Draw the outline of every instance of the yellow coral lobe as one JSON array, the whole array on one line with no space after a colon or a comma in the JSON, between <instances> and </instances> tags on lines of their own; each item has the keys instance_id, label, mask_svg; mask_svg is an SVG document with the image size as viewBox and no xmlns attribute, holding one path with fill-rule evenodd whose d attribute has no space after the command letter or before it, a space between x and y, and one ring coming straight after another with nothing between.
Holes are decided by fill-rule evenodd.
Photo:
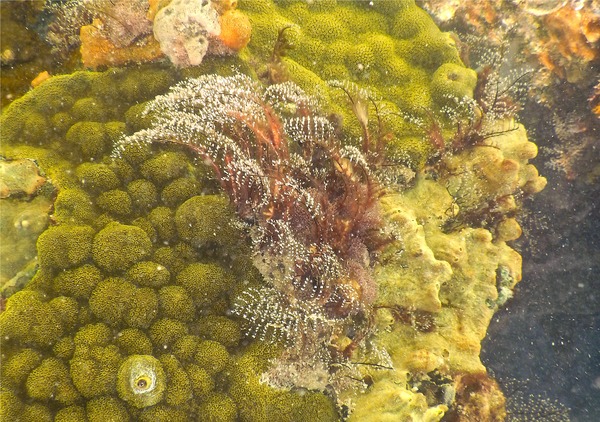
<instances>
[{"instance_id":1,"label":"yellow coral lobe","mask_svg":"<svg viewBox=\"0 0 600 422\"><path fill-rule=\"evenodd\" d=\"M236 10L227 10L224 14L219 17L221 28L220 39L224 45L234 50L239 50L245 47L249 43L251 36L251 25L247 16L241 12Z\"/></svg>"},{"instance_id":2,"label":"yellow coral lobe","mask_svg":"<svg viewBox=\"0 0 600 422\"><path fill-rule=\"evenodd\" d=\"M499 223L496 232L496 240L503 241L510 241L518 239L522 235L522 230L517 220L513 218L509 218Z\"/></svg>"}]
</instances>

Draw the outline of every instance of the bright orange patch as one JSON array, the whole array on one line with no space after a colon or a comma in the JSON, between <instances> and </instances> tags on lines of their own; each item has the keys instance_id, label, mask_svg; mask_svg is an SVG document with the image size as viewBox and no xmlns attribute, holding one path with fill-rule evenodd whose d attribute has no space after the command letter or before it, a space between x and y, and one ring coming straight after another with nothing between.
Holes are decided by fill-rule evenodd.
<instances>
[{"instance_id":1,"label":"bright orange patch","mask_svg":"<svg viewBox=\"0 0 600 422\"><path fill-rule=\"evenodd\" d=\"M96 69L102 66L117 66L133 62L141 63L154 61L162 56L159 43L150 35L128 47L118 48L97 29L103 23L98 19L94 19L93 24L80 27L80 36L81 44L80 51L83 65L87 68Z\"/></svg>"},{"instance_id":2,"label":"bright orange patch","mask_svg":"<svg viewBox=\"0 0 600 422\"><path fill-rule=\"evenodd\" d=\"M219 17L221 28L220 39L224 45L234 50L239 50L246 46L250 40L251 34L251 25L248 17L241 12L236 10L229 10Z\"/></svg>"},{"instance_id":3,"label":"bright orange patch","mask_svg":"<svg viewBox=\"0 0 600 422\"><path fill-rule=\"evenodd\" d=\"M40 73L32 80L31 85L34 88L41 84L43 82L51 77L51 76L48 71L44 71Z\"/></svg>"}]
</instances>

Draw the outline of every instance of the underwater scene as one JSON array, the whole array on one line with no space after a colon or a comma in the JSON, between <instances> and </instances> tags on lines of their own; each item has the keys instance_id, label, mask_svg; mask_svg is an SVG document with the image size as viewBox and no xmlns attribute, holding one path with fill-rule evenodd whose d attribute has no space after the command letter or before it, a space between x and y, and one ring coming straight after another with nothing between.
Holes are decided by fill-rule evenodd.
<instances>
[{"instance_id":1,"label":"underwater scene","mask_svg":"<svg viewBox=\"0 0 600 422\"><path fill-rule=\"evenodd\" d=\"M0 421L46 421L375 422L600 421L600 1L592 0L1 0L0 235Z\"/></svg>"}]
</instances>

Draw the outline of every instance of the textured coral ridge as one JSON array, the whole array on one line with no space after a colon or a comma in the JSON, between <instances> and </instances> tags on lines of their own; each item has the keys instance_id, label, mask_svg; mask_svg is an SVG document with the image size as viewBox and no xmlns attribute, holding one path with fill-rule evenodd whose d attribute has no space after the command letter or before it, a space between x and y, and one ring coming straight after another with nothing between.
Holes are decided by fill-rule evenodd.
<instances>
[{"instance_id":1,"label":"textured coral ridge","mask_svg":"<svg viewBox=\"0 0 600 422\"><path fill-rule=\"evenodd\" d=\"M216 192L215 184L206 178L207 170L179 149L133 148L124 151L121 160L107 157L116 138L145 126L136 104L164 92L177 76L171 69L141 68L94 73L82 72L52 78L10 106L2 115L2 153L7 156L27 156L35 158L58 188L51 227L40 235L37 245L40 268L26 288L10 297L0 317L2 348L0 420L47 421L206 420L217 421L263 421L275 413L283 420L335 420L338 416L331 400L319 392L302 394L275 390L259 383L259 376L267 367L267 359L278 354L275 345L242 346L239 323L227 316L231 297L243 285L256 284L258 279L239 234L230 225L231 212L227 199Z\"/></svg>"},{"instance_id":2,"label":"textured coral ridge","mask_svg":"<svg viewBox=\"0 0 600 422\"><path fill-rule=\"evenodd\" d=\"M485 369L479 359L480 345L494 312L511 297L514 285L521 280L521 256L505 243L518 238L522 232L515 219L510 217L515 211L515 195L542 190L546 182L527 161L538 153L535 145L527 140L524 128L520 127L489 139L486 145L476 146L443 160L442 166L445 170L435 176L420 173L414 187L406 192L387 195L381 200L388 219L394 226L400 240L382 259L376 275L379 291L377 320L380 328L378 339L391 354L395 370L376 374L373 388L356 400L355 420L393 420L400 415L408 419L410 414L417 420L440 420L446 413L448 420L502 420L504 416L504 399L496 383L485 375ZM490 202L496 204L500 218L488 229L453 223L453 219L472 208L485 208ZM465 376L474 394L461 396L460 391L465 388ZM373 409L383 409L384 418L372 417Z\"/></svg>"}]
</instances>

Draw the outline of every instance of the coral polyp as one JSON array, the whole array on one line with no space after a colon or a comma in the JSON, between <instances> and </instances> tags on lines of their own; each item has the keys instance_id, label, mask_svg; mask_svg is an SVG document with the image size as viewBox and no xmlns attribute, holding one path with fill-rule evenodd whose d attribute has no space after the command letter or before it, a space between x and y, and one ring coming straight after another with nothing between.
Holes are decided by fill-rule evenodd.
<instances>
[{"instance_id":1,"label":"coral polyp","mask_svg":"<svg viewBox=\"0 0 600 422\"><path fill-rule=\"evenodd\" d=\"M166 385L166 377L161 362L151 355L131 355L120 365L117 375L117 390L120 398L126 401L137 408L142 408L152 406L162 401Z\"/></svg>"}]
</instances>

